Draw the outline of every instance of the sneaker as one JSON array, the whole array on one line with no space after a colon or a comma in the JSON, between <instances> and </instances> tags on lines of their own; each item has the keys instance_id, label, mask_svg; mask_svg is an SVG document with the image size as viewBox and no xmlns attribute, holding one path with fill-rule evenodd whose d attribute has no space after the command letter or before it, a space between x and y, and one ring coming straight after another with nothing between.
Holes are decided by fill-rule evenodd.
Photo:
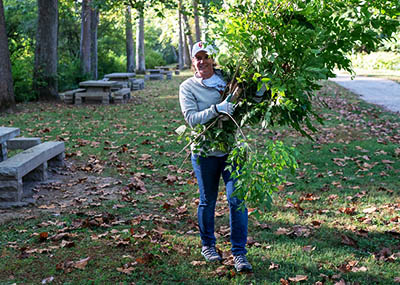
<instances>
[{"instance_id":1,"label":"sneaker","mask_svg":"<svg viewBox=\"0 0 400 285\"><path fill-rule=\"evenodd\" d=\"M240 255L234 256L235 268L238 272L246 271L247 272L252 271L252 267L250 263L248 261L245 255L243 254L244 255Z\"/></svg>"},{"instance_id":2,"label":"sneaker","mask_svg":"<svg viewBox=\"0 0 400 285\"><path fill-rule=\"evenodd\" d=\"M206 261L213 262L217 261L221 261L222 259L222 258L218 253L216 250L215 246L203 246L202 249L201 254L205 257Z\"/></svg>"}]
</instances>

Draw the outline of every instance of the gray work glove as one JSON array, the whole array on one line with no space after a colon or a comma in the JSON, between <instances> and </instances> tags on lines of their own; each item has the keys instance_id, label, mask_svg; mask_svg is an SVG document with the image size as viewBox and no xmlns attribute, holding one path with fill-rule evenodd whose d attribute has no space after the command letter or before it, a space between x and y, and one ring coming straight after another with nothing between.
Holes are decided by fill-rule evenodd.
<instances>
[{"instance_id":1,"label":"gray work glove","mask_svg":"<svg viewBox=\"0 0 400 285\"><path fill-rule=\"evenodd\" d=\"M232 115L234 111L234 104L230 102L231 96L228 96L225 100L220 103L215 105L217 112L220 113Z\"/></svg>"}]
</instances>

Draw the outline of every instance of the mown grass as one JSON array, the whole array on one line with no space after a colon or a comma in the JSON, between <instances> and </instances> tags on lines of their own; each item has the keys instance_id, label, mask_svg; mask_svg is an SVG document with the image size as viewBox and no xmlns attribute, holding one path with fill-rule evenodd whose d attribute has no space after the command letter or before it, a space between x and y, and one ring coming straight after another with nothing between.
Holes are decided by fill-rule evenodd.
<instances>
[{"instance_id":1,"label":"mown grass","mask_svg":"<svg viewBox=\"0 0 400 285\"><path fill-rule=\"evenodd\" d=\"M189 162L184 160L186 153L177 155L184 145L177 143L174 130L184 123L177 98L178 86L191 73L187 72L168 81L147 83L145 90L135 93L143 102L109 106L95 105L72 106L60 104L37 103L20 105L18 113L0 117L0 125L19 127L23 136L37 136L45 140L63 140L66 144L67 159L82 166L90 174L116 177L121 180L123 189L131 192L120 200L107 202L94 206L81 205L61 211L60 215L43 214L24 220L16 220L0 226L0 279L2 284L36 284L49 277L54 277L53 284L284 284L299 275L307 276L306 284L334 284L341 281L351 284L394 284L400 275L400 233L399 162L400 120L396 114L386 113L377 107L368 104L330 82L325 82L314 107L325 120L311 141L286 128L245 130L260 148L265 140L280 139L296 147L300 167L294 176L289 176L285 188L274 196L274 208L259 219L250 218L248 257L254 268L253 274L237 274L230 264L204 264L200 252L200 242L196 225L197 190ZM218 237L218 247L229 262L229 225L226 201L221 185L220 201L217 206L216 230ZM129 185L133 176L143 180L147 193ZM77 268L72 265L86 257L91 257L86 266ZM66 232L65 238L57 239L53 236ZM49 237L40 239L40 233L48 233Z\"/></svg>"}]
</instances>

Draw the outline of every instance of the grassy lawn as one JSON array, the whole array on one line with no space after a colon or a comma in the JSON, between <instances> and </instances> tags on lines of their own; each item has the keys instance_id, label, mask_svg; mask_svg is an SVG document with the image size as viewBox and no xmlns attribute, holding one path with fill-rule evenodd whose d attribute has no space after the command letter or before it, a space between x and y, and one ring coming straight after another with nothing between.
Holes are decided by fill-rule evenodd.
<instances>
[{"instance_id":1,"label":"grassy lawn","mask_svg":"<svg viewBox=\"0 0 400 285\"><path fill-rule=\"evenodd\" d=\"M247 129L248 136L261 148L264 140L279 139L296 147L300 166L296 174L288 177L288 181L283 190L275 195L273 209L257 220L250 216L248 256L253 265L254 274L238 274L234 271L230 254L228 210L222 185L217 208L216 228L218 247L225 258L223 264L206 264L200 254L200 241L196 224L197 190L191 167L184 154L178 154L185 144L177 144L174 130L184 123L178 101L178 86L191 72L185 72L169 81L147 82L145 90L134 93L142 102L116 105L72 105L41 103L21 104L18 113L0 117L0 126L20 127L22 136L38 136L45 140L63 140L66 144L67 161L90 175L116 178L121 184L121 198L100 203L85 203L79 200L71 207L61 207L57 214L43 210L41 214L13 220L0 226L0 284L35 284L50 282L57 284L291 284L298 282L305 284L393 284L400 282L400 119L398 115L384 112L379 108L364 102L333 83L327 81L315 100L315 107L325 121L312 141L289 129ZM56 191L67 191L71 183L60 184ZM82 188L82 195L92 189ZM108 186L93 185L99 189Z\"/></svg>"}]
</instances>

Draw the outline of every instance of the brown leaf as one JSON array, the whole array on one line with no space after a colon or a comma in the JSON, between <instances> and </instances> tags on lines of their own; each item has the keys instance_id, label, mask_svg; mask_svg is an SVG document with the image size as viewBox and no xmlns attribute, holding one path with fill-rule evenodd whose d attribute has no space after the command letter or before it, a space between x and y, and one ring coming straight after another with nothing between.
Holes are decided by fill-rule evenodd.
<instances>
[{"instance_id":1,"label":"brown leaf","mask_svg":"<svg viewBox=\"0 0 400 285\"><path fill-rule=\"evenodd\" d=\"M48 236L48 232L41 232L39 235L39 240L43 242L43 241L47 240Z\"/></svg>"},{"instance_id":2,"label":"brown leaf","mask_svg":"<svg viewBox=\"0 0 400 285\"><path fill-rule=\"evenodd\" d=\"M301 249L306 252L310 252L315 250L315 246L307 245L309 246L305 246Z\"/></svg>"},{"instance_id":3,"label":"brown leaf","mask_svg":"<svg viewBox=\"0 0 400 285\"><path fill-rule=\"evenodd\" d=\"M375 207L369 207L371 208L367 208L362 211L363 213L370 214L376 211L378 209Z\"/></svg>"},{"instance_id":4,"label":"brown leaf","mask_svg":"<svg viewBox=\"0 0 400 285\"><path fill-rule=\"evenodd\" d=\"M206 261L192 261L190 264L194 266L199 266L207 264L206 263Z\"/></svg>"},{"instance_id":5,"label":"brown leaf","mask_svg":"<svg viewBox=\"0 0 400 285\"><path fill-rule=\"evenodd\" d=\"M282 278L280 280L281 285L289 285L289 281Z\"/></svg>"},{"instance_id":6,"label":"brown leaf","mask_svg":"<svg viewBox=\"0 0 400 285\"><path fill-rule=\"evenodd\" d=\"M72 241L70 241L62 240L61 244L61 248L70 248L75 246L75 243Z\"/></svg>"},{"instance_id":7,"label":"brown leaf","mask_svg":"<svg viewBox=\"0 0 400 285\"><path fill-rule=\"evenodd\" d=\"M346 214L351 215L355 214L356 209L354 208L355 207L351 208L345 207L347 208L339 208L339 211Z\"/></svg>"},{"instance_id":8,"label":"brown leaf","mask_svg":"<svg viewBox=\"0 0 400 285\"><path fill-rule=\"evenodd\" d=\"M278 264L276 264L272 262L271 263L269 267L269 270L274 270L279 268L281 266Z\"/></svg>"},{"instance_id":9,"label":"brown leaf","mask_svg":"<svg viewBox=\"0 0 400 285\"><path fill-rule=\"evenodd\" d=\"M89 257L82 259L78 261L73 264L73 267L79 269L85 269L86 265L87 267L88 262L91 258L92 257Z\"/></svg>"},{"instance_id":10,"label":"brown leaf","mask_svg":"<svg viewBox=\"0 0 400 285\"><path fill-rule=\"evenodd\" d=\"M121 267L116 269L118 270L117 271L124 273L128 275L130 275L135 268L133 267L138 263L136 262L131 262L126 264L125 264Z\"/></svg>"},{"instance_id":11,"label":"brown leaf","mask_svg":"<svg viewBox=\"0 0 400 285\"><path fill-rule=\"evenodd\" d=\"M342 234L340 234L340 235L342 239L342 243L350 246L357 247L358 247L357 242L357 241L350 237L346 235Z\"/></svg>"},{"instance_id":12,"label":"brown leaf","mask_svg":"<svg viewBox=\"0 0 400 285\"><path fill-rule=\"evenodd\" d=\"M394 280L394 282L399 283L400 283L400 277L395 277Z\"/></svg>"},{"instance_id":13,"label":"brown leaf","mask_svg":"<svg viewBox=\"0 0 400 285\"><path fill-rule=\"evenodd\" d=\"M308 279L308 276L304 275L296 275L295 277L291 277L287 278L289 279L289 281L295 282L299 282L304 281Z\"/></svg>"},{"instance_id":14,"label":"brown leaf","mask_svg":"<svg viewBox=\"0 0 400 285\"><path fill-rule=\"evenodd\" d=\"M215 272L218 276L222 276L226 275L229 271L227 267L224 265L220 266L215 270Z\"/></svg>"},{"instance_id":15,"label":"brown leaf","mask_svg":"<svg viewBox=\"0 0 400 285\"><path fill-rule=\"evenodd\" d=\"M278 228L276 232L274 233L277 235L287 235L292 233L293 231L289 229L285 228L280 228L282 227Z\"/></svg>"},{"instance_id":16,"label":"brown leaf","mask_svg":"<svg viewBox=\"0 0 400 285\"><path fill-rule=\"evenodd\" d=\"M153 254L149 253L146 253L142 256L144 257L138 258L137 257L136 262L140 264L148 264L152 261L154 260L155 256Z\"/></svg>"}]
</instances>

